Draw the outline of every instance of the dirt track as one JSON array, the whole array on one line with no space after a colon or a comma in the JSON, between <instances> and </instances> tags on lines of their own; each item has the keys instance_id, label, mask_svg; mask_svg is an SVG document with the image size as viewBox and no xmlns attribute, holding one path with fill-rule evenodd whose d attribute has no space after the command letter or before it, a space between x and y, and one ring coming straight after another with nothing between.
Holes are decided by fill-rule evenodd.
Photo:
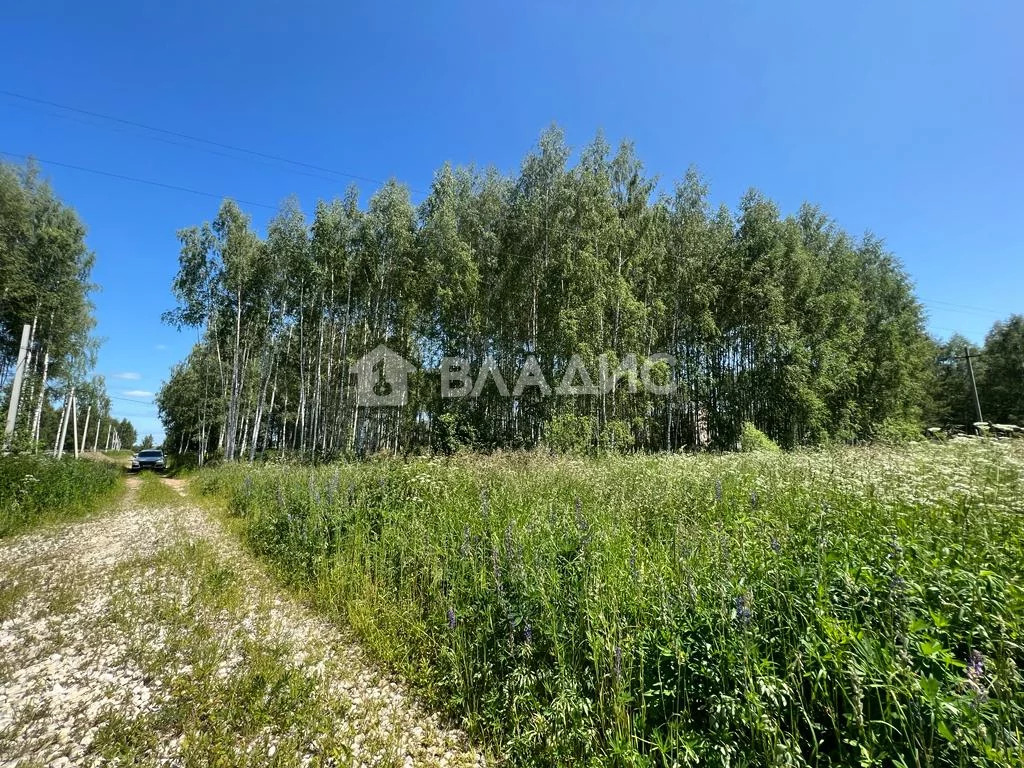
<instances>
[{"instance_id":1,"label":"dirt track","mask_svg":"<svg viewBox=\"0 0 1024 768\"><path fill-rule=\"evenodd\" d=\"M191 764L222 760L224 764L339 765L475 765L484 762L461 733L446 728L412 701L401 685L367 660L354 640L275 587L260 567L208 513L188 501L182 480L163 480L180 498L152 505L140 502L141 478L129 477L127 497L110 513L79 523L17 537L0 545L0 765ZM252 687L275 675L286 684L255 696ZM282 689L299 698L278 700Z\"/></svg>"}]
</instances>

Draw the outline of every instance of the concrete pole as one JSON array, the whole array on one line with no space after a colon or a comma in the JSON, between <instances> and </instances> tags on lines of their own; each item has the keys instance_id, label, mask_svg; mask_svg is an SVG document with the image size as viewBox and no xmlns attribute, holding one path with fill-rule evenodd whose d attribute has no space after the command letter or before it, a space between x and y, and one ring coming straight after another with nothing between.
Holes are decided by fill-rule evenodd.
<instances>
[{"instance_id":1,"label":"concrete pole","mask_svg":"<svg viewBox=\"0 0 1024 768\"><path fill-rule=\"evenodd\" d=\"M79 459L79 440L77 430L77 399L73 393L72 400L72 416L73 438L73 446L75 459Z\"/></svg>"},{"instance_id":2,"label":"concrete pole","mask_svg":"<svg viewBox=\"0 0 1024 768\"><path fill-rule=\"evenodd\" d=\"M69 407L73 389L66 394L62 408L61 417L56 436L53 455L55 459L62 457L67 423L69 416Z\"/></svg>"},{"instance_id":3,"label":"concrete pole","mask_svg":"<svg viewBox=\"0 0 1024 768\"><path fill-rule=\"evenodd\" d=\"M87 412L82 434L81 447L83 454L87 449L87 436L91 413L91 402L87 408Z\"/></svg>"},{"instance_id":4,"label":"concrete pole","mask_svg":"<svg viewBox=\"0 0 1024 768\"><path fill-rule=\"evenodd\" d=\"M12 442L16 424L18 411L18 405L21 393L23 376L25 372L31 326L26 323L23 328L11 393L7 419L5 428L4 447L5 452L9 450Z\"/></svg>"},{"instance_id":5,"label":"concrete pole","mask_svg":"<svg viewBox=\"0 0 1024 768\"><path fill-rule=\"evenodd\" d=\"M98 418L96 424L96 429L94 439L93 452L96 453L98 449L98 440L100 432L102 420L102 417L98 415Z\"/></svg>"}]
</instances>

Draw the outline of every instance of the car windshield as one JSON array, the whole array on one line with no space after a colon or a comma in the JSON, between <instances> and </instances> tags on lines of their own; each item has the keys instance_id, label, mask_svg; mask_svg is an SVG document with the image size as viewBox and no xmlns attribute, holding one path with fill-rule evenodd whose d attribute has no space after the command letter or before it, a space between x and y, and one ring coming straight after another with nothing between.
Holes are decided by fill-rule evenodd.
<instances>
[{"instance_id":1,"label":"car windshield","mask_svg":"<svg viewBox=\"0 0 1024 768\"><path fill-rule=\"evenodd\" d=\"M148 450L146 451L141 451L138 455L139 458L162 458L162 452L158 450Z\"/></svg>"}]
</instances>

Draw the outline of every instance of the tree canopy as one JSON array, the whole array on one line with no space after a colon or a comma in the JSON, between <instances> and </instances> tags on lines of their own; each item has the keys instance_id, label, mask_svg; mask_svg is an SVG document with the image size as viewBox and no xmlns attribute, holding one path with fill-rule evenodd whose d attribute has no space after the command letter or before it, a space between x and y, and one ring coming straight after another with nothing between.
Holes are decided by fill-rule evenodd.
<instances>
[{"instance_id":1,"label":"tree canopy","mask_svg":"<svg viewBox=\"0 0 1024 768\"><path fill-rule=\"evenodd\" d=\"M24 325L30 325L29 351L19 399L14 447L38 450L40 446L51 446L58 451L61 434L69 446L74 436L64 422L70 406L79 410L80 445L106 446L106 434L99 434L103 425L110 425L110 402L102 376L87 377L94 366L98 342L93 335L95 324L89 293L95 289L90 277L95 257L85 245L85 228L75 211L59 199L31 162L25 168L0 162L0 393L5 416ZM59 397L63 403L62 411L55 411L51 402Z\"/></svg>"},{"instance_id":2,"label":"tree canopy","mask_svg":"<svg viewBox=\"0 0 1024 768\"><path fill-rule=\"evenodd\" d=\"M547 130L512 178L488 169L441 167L423 204L413 206L407 186L390 180L360 208L355 187L338 200L318 202L309 222L293 198L286 201L261 238L235 202L225 201L213 223L180 231L181 261L174 288L179 303L169 320L201 329L200 341L157 396L171 448L250 456L266 449L294 450L314 458L342 453L393 452L467 444L485 448L532 446L559 432L589 446L653 450L735 446L744 424L751 422L783 447L870 438L886 425L914 425L936 412L938 346L925 333L923 312L902 265L877 236L851 236L812 204L787 215L756 189L745 194L734 211L711 203L707 184L695 169L662 194L627 141L613 150L600 135L574 157L560 130ZM382 343L417 365L403 407L369 407L356 400L352 376L356 360ZM575 382L650 362L659 353L672 356L656 374L678 386L671 395L634 388L629 371L585 396L556 387L568 371ZM441 358L462 358L480 396L441 398ZM550 387L504 393L531 360ZM1007 372L998 401L1017 408L1020 394Z\"/></svg>"}]
</instances>

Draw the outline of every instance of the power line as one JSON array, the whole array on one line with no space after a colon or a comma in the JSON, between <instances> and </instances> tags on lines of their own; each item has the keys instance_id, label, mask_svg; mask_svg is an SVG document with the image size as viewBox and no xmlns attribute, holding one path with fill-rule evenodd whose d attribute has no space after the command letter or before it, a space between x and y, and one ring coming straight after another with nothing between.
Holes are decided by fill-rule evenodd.
<instances>
[{"instance_id":1,"label":"power line","mask_svg":"<svg viewBox=\"0 0 1024 768\"><path fill-rule=\"evenodd\" d=\"M939 309L951 308L989 314L1001 315L1003 312L988 308L983 308L975 306L959 304L942 300L921 298L920 301L925 304L936 305Z\"/></svg>"},{"instance_id":2,"label":"power line","mask_svg":"<svg viewBox=\"0 0 1024 768\"><path fill-rule=\"evenodd\" d=\"M184 133L114 116L0 89L0 95L6 96L37 104L48 106L141 129L194 142L237 152L259 158L284 163L372 184L379 185L385 183L380 180L286 157L203 138Z\"/></svg>"},{"instance_id":3,"label":"power line","mask_svg":"<svg viewBox=\"0 0 1024 768\"><path fill-rule=\"evenodd\" d=\"M144 184L157 187L221 200L229 198L245 205L278 211L278 206L266 204L194 189L125 175L47 159L0 150L0 155L26 160L31 158L41 163L66 168L130 182Z\"/></svg>"},{"instance_id":4,"label":"power line","mask_svg":"<svg viewBox=\"0 0 1024 768\"><path fill-rule=\"evenodd\" d=\"M111 399L119 400L129 402L147 405L153 405L155 404L152 400L148 401L141 400L111 395L108 394L107 397Z\"/></svg>"}]
</instances>

